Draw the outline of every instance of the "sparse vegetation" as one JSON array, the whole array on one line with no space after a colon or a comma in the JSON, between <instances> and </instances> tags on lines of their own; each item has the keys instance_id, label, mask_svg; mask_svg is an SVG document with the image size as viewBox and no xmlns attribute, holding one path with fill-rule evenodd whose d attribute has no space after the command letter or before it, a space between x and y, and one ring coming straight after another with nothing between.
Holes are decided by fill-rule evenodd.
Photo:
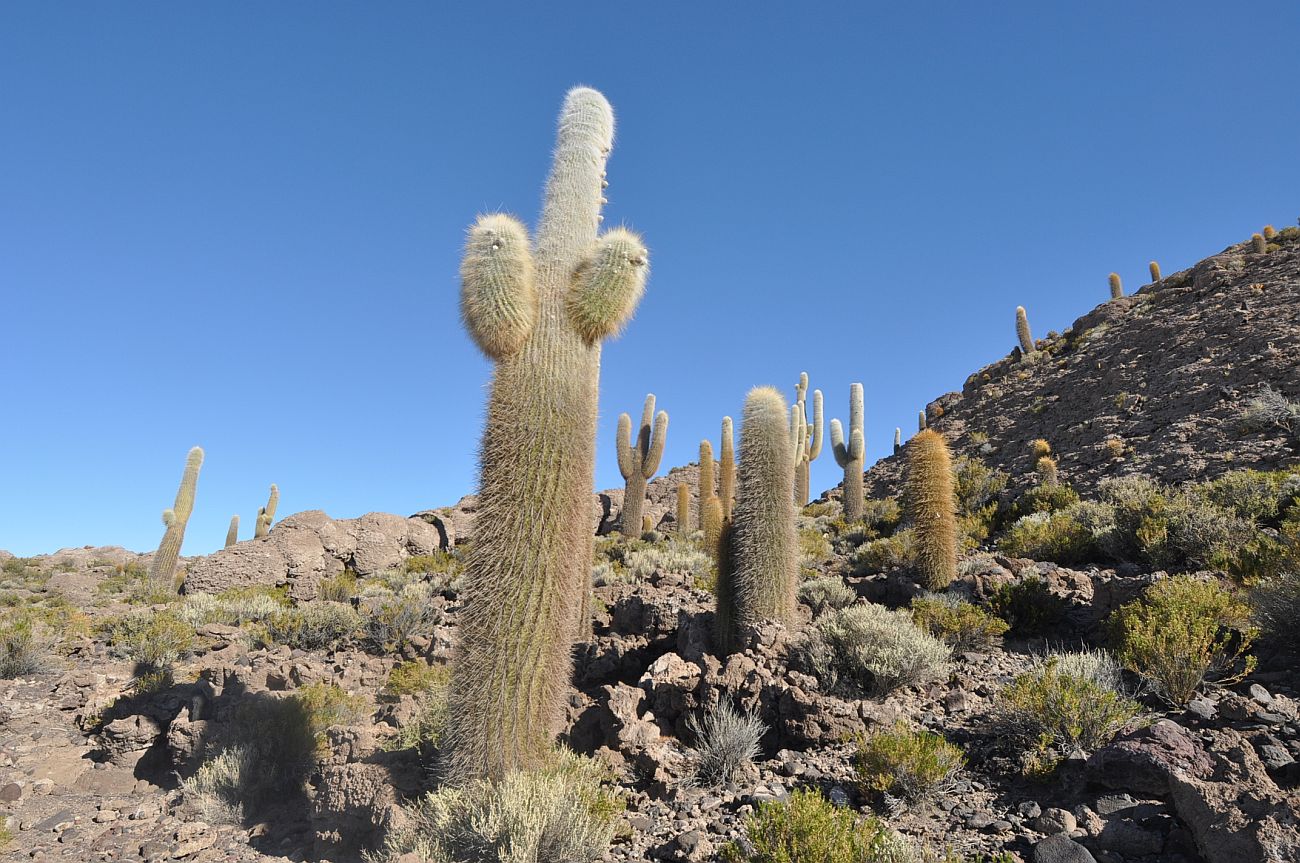
<instances>
[{"instance_id":1,"label":"sparse vegetation","mask_svg":"<svg viewBox=\"0 0 1300 863\"><path fill-rule=\"evenodd\" d=\"M756 812L745 818L746 844L730 843L721 850L724 863L874 863L902 863L910 858L910 846L881 821L873 817L861 818L852 810L836 807L814 790L794 790L787 801L762 804Z\"/></svg>"},{"instance_id":2,"label":"sparse vegetation","mask_svg":"<svg viewBox=\"0 0 1300 863\"><path fill-rule=\"evenodd\" d=\"M907 799L916 799L950 790L957 775L965 765L965 757L960 748L948 742L940 735L925 730L913 731L903 722L893 728L871 734L860 740L855 762L857 774L864 790Z\"/></svg>"},{"instance_id":3,"label":"sparse vegetation","mask_svg":"<svg viewBox=\"0 0 1300 863\"><path fill-rule=\"evenodd\" d=\"M957 652L987 648L1010 628L1007 623L983 609L950 594L925 594L912 600L911 609L913 621L924 630L944 641Z\"/></svg>"},{"instance_id":4,"label":"sparse vegetation","mask_svg":"<svg viewBox=\"0 0 1300 863\"><path fill-rule=\"evenodd\" d=\"M943 642L916 626L907 611L886 609L877 604L858 604L824 615L818 619L801 648L802 660L828 688L840 687L883 695L900 687L932 680L946 673L950 650Z\"/></svg>"},{"instance_id":5,"label":"sparse vegetation","mask_svg":"<svg viewBox=\"0 0 1300 863\"><path fill-rule=\"evenodd\" d=\"M308 650L327 650L354 634L362 622L351 606L341 603L322 601L313 601L291 608L285 608L269 616L260 627L253 630L253 640L269 644L285 644L294 648Z\"/></svg>"},{"instance_id":6,"label":"sparse vegetation","mask_svg":"<svg viewBox=\"0 0 1300 863\"><path fill-rule=\"evenodd\" d=\"M56 640L56 635L38 616L25 609L0 613L0 679L9 679L31 675L43 669L48 662L50 652Z\"/></svg>"},{"instance_id":7,"label":"sparse vegetation","mask_svg":"<svg viewBox=\"0 0 1300 863\"><path fill-rule=\"evenodd\" d=\"M687 728L695 737L695 743L690 752L693 779L705 787L720 787L739 779L752 765L760 751L759 744L768 727L751 712L743 713L737 710L729 700L723 699L714 708L690 716L687 720Z\"/></svg>"},{"instance_id":8,"label":"sparse vegetation","mask_svg":"<svg viewBox=\"0 0 1300 863\"><path fill-rule=\"evenodd\" d=\"M1006 622L1015 634L1023 636L1041 635L1053 631L1064 616L1066 608L1064 600L1052 593L1045 580L1032 576L998 586L991 599L990 604L995 614Z\"/></svg>"},{"instance_id":9,"label":"sparse vegetation","mask_svg":"<svg viewBox=\"0 0 1300 863\"><path fill-rule=\"evenodd\" d=\"M828 576L809 580L800 585L798 592L798 600L812 609L814 616L818 616L827 611L837 610L850 605L857 600L857 593L838 576Z\"/></svg>"}]
</instances>

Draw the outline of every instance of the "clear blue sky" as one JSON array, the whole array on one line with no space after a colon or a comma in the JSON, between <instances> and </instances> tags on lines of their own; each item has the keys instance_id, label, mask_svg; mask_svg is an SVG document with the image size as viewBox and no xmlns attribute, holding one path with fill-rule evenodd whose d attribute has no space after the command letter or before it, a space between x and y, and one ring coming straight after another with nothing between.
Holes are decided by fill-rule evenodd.
<instances>
[{"instance_id":1,"label":"clear blue sky","mask_svg":"<svg viewBox=\"0 0 1300 863\"><path fill-rule=\"evenodd\" d=\"M896 424L913 431L917 408L1013 347L1013 307L1025 304L1036 334L1063 328L1107 296L1106 274L1115 269L1136 290L1152 257L1172 273L1272 222L1280 228L1300 216L1300 113L1295 109L1300 7L1188 3L676 4L6 3L0 6L0 406L0 548L27 555L85 543L154 548L191 445L208 451L184 553L216 549L234 512L248 534L271 481L282 488L280 515L317 507L341 518L374 510L404 513L452 502L472 489L489 369L457 322L457 266L465 227L480 210L507 209L535 222L561 95L577 82L603 89L619 117L606 220L645 232L654 272L635 322L604 353L597 486L620 486L612 444L616 419L653 391L672 418L664 466L688 462L756 383L792 389L801 369L827 396L827 418L847 415L849 382L865 382L869 460L888 452ZM841 475L829 451L813 466L813 489L831 487Z\"/></svg>"}]
</instances>

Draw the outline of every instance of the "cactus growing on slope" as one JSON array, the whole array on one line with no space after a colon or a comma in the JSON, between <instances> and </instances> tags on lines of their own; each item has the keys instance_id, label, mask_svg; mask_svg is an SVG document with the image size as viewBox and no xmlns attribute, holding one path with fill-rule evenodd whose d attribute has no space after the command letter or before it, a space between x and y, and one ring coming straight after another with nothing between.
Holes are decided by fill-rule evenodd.
<instances>
[{"instance_id":1,"label":"cactus growing on slope","mask_svg":"<svg viewBox=\"0 0 1300 863\"><path fill-rule=\"evenodd\" d=\"M1122 282L1120 276L1113 272L1109 274L1109 286L1112 299L1116 299L1123 296Z\"/></svg>"},{"instance_id":2,"label":"cactus growing on slope","mask_svg":"<svg viewBox=\"0 0 1300 863\"><path fill-rule=\"evenodd\" d=\"M663 453L669 416L662 410L655 416L655 394L648 394L644 403L642 416L637 437L631 438L632 425L628 413L621 414L618 421L616 444L618 466L621 474L626 481L621 524L633 527L640 524L647 482L657 470ZM632 535L630 530L624 529L624 535Z\"/></svg>"},{"instance_id":3,"label":"cactus growing on slope","mask_svg":"<svg viewBox=\"0 0 1300 863\"><path fill-rule=\"evenodd\" d=\"M852 522L861 520L864 507L863 472L865 453L865 443L863 423L863 387L861 383L852 383L850 389L849 439L845 440L842 425L838 419L832 419L830 426L832 450L837 463L844 471L843 492L843 507L845 520Z\"/></svg>"},{"instance_id":4,"label":"cactus growing on slope","mask_svg":"<svg viewBox=\"0 0 1300 863\"><path fill-rule=\"evenodd\" d=\"M823 397L820 390L814 390L812 418L810 423L807 405L808 374L802 371L796 389L796 401L805 426L804 435L806 441L800 457L796 463L795 504L801 507L808 503L810 488L810 464L819 457L823 443Z\"/></svg>"},{"instance_id":5,"label":"cactus growing on slope","mask_svg":"<svg viewBox=\"0 0 1300 863\"><path fill-rule=\"evenodd\" d=\"M581 86L566 94L537 238L530 248L524 225L507 216L485 216L470 231L462 272L462 308L470 335L496 363L480 455L480 503L474 542L465 562L459 645L454 657L442 770L448 780L460 783L546 763L563 718L582 597L589 584L592 553L591 502L601 341L623 327L641 296L648 268L648 252L637 235L619 228L597 237L607 158L613 141L613 114L604 96Z\"/></svg>"},{"instance_id":6,"label":"cactus growing on slope","mask_svg":"<svg viewBox=\"0 0 1300 863\"><path fill-rule=\"evenodd\" d=\"M224 547L230 547L238 542L239 516L234 514L231 519Z\"/></svg>"},{"instance_id":7,"label":"cactus growing on slope","mask_svg":"<svg viewBox=\"0 0 1300 863\"><path fill-rule=\"evenodd\" d=\"M1155 261L1151 261L1149 264L1149 272L1152 283L1158 283L1162 280L1160 265Z\"/></svg>"},{"instance_id":8,"label":"cactus growing on slope","mask_svg":"<svg viewBox=\"0 0 1300 863\"><path fill-rule=\"evenodd\" d=\"M933 429L918 433L909 443L904 494L908 517L914 527L915 564L922 586L930 590L943 590L955 578L957 541L956 508L951 454L944 438Z\"/></svg>"},{"instance_id":9,"label":"cactus growing on slope","mask_svg":"<svg viewBox=\"0 0 1300 863\"><path fill-rule=\"evenodd\" d=\"M163 537L151 563L150 578L157 585L169 585L174 577L187 523L193 509L197 482L204 456L203 450L196 446L189 451L183 476L172 508L164 512L163 518L166 528Z\"/></svg>"},{"instance_id":10,"label":"cactus growing on slope","mask_svg":"<svg viewBox=\"0 0 1300 863\"><path fill-rule=\"evenodd\" d=\"M1033 353L1035 348L1027 318L1027 313L1023 306L1016 307L1016 331L1022 354L1027 355Z\"/></svg>"},{"instance_id":11,"label":"cactus growing on slope","mask_svg":"<svg viewBox=\"0 0 1300 863\"><path fill-rule=\"evenodd\" d=\"M901 427L896 427L894 437L893 448L893 452L896 456L902 449Z\"/></svg>"},{"instance_id":12,"label":"cactus growing on slope","mask_svg":"<svg viewBox=\"0 0 1300 863\"><path fill-rule=\"evenodd\" d=\"M271 484L267 505L259 509L255 525L255 538L263 537L267 535L273 523L275 514L278 507L279 492L277 484Z\"/></svg>"},{"instance_id":13,"label":"cactus growing on slope","mask_svg":"<svg viewBox=\"0 0 1300 863\"><path fill-rule=\"evenodd\" d=\"M678 483L676 487L676 529L679 536L686 537L691 531L690 492L687 483Z\"/></svg>"},{"instance_id":14,"label":"cactus growing on slope","mask_svg":"<svg viewBox=\"0 0 1300 863\"><path fill-rule=\"evenodd\" d=\"M1260 233L1256 233L1251 236L1252 249L1253 253L1262 254L1267 252L1267 242L1264 236Z\"/></svg>"},{"instance_id":15,"label":"cactus growing on slope","mask_svg":"<svg viewBox=\"0 0 1300 863\"><path fill-rule=\"evenodd\" d=\"M785 399L772 387L762 387L751 390L746 399L742 424L736 504L730 524L725 528L719 575L718 628L715 634L720 650L735 650L743 629L767 618L791 625L795 620L798 554L794 506L791 494L798 441L793 437L799 430L788 425Z\"/></svg>"},{"instance_id":16,"label":"cactus growing on slope","mask_svg":"<svg viewBox=\"0 0 1300 863\"><path fill-rule=\"evenodd\" d=\"M719 496L722 508L722 516L724 521L729 520L732 515L734 504L736 469L734 447L733 421L731 417L724 416L721 427L721 443L719 473Z\"/></svg>"}]
</instances>

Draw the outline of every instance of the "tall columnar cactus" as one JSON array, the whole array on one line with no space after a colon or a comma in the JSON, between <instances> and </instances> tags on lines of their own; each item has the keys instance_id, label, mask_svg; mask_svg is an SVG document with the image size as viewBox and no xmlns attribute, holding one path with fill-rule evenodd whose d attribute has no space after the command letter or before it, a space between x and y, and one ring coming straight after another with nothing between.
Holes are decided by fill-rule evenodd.
<instances>
[{"instance_id":1,"label":"tall columnar cactus","mask_svg":"<svg viewBox=\"0 0 1300 863\"><path fill-rule=\"evenodd\" d=\"M237 514L232 516L229 526L225 542L225 547L230 547L238 542L239 518Z\"/></svg>"},{"instance_id":2,"label":"tall columnar cactus","mask_svg":"<svg viewBox=\"0 0 1300 863\"><path fill-rule=\"evenodd\" d=\"M796 447L791 437L785 400L775 388L762 387L751 390L746 399L741 433L740 456L736 502L731 522L724 532L722 563L719 574L718 647L727 652L737 647L741 631L763 619L774 619L791 626L795 622L798 552L795 525L795 508L789 491L793 483Z\"/></svg>"},{"instance_id":3,"label":"tall columnar cactus","mask_svg":"<svg viewBox=\"0 0 1300 863\"><path fill-rule=\"evenodd\" d=\"M626 482L622 514L622 525L633 526L640 524L647 482L658 469L664 448L669 416L662 410L655 416L655 395L649 394L645 399L641 421L636 439L631 437L632 428L630 415L624 413L619 416L616 444L619 469ZM623 534L631 535L630 530L624 529Z\"/></svg>"},{"instance_id":4,"label":"tall columnar cactus","mask_svg":"<svg viewBox=\"0 0 1300 863\"><path fill-rule=\"evenodd\" d=\"M687 536L691 531L690 493L687 483L678 483L676 487L676 529L680 536Z\"/></svg>"},{"instance_id":5,"label":"tall columnar cactus","mask_svg":"<svg viewBox=\"0 0 1300 863\"><path fill-rule=\"evenodd\" d=\"M896 427L894 436L893 449L894 454L898 454L902 450L901 427Z\"/></svg>"},{"instance_id":6,"label":"tall columnar cactus","mask_svg":"<svg viewBox=\"0 0 1300 863\"><path fill-rule=\"evenodd\" d=\"M819 457L823 444L823 397L820 390L813 390L813 402L812 419L809 423L806 397L808 385L808 373L801 373L797 389L797 402L804 427L804 435L805 442L800 456L796 463L795 503L801 507L808 503L810 488L810 464Z\"/></svg>"},{"instance_id":7,"label":"tall columnar cactus","mask_svg":"<svg viewBox=\"0 0 1300 863\"><path fill-rule=\"evenodd\" d=\"M183 476L172 508L164 512L163 518L166 528L159 547L153 558L150 573L151 580L156 584L169 585L174 577L187 523L193 509L197 482L204 456L203 450L196 446L189 451Z\"/></svg>"},{"instance_id":8,"label":"tall columnar cactus","mask_svg":"<svg viewBox=\"0 0 1300 863\"><path fill-rule=\"evenodd\" d=\"M918 413L918 432L926 430L927 426L927 416L925 410L920 410Z\"/></svg>"},{"instance_id":9,"label":"tall columnar cactus","mask_svg":"<svg viewBox=\"0 0 1300 863\"><path fill-rule=\"evenodd\" d=\"M957 531L955 494L951 455L945 439L935 430L926 430L909 441L904 496L908 516L914 527L914 544L916 567L922 586L932 590L943 590L956 576Z\"/></svg>"},{"instance_id":10,"label":"tall columnar cactus","mask_svg":"<svg viewBox=\"0 0 1300 863\"><path fill-rule=\"evenodd\" d=\"M863 473L865 454L865 443L863 419L864 409L863 387L861 383L852 383L850 390L849 439L845 440L842 425L838 419L832 419L830 426L832 450L837 463L844 471L843 492L844 519L851 522L862 519L864 506Z\"/></svg>"},{"instance_id":11,"label":"tall columnar cactus","mask_svg":"<svg viewBox=\"0 0 1300 863\"><path fill-rule=\"evenodd\" d=\"M705 439L700 441L699 450L699 467L697 496L701 501L716 495L715 484L715 463L711 441Z\"/></svg>"},{"instance_id":12,"label":"tall columnar cactus","mask_svg":"<svg viewBox=\"0 0 1300 863\"><path fill-rule=\"evenodd\" d=\"M711 442L706 439L701 441L699 449L699 477L697 498L698 508L699 529L703 532L706 545L711 548L715 545L721 529L722 512L721 501L715 490L715 464Z\"/></svg>"},{"instance_id":13,"label":"tall columnar cactus","mask_svg":"<svg viewBox=\"0 0 1300 863\"><path fill-rule=\"evenodd\" d=\"M1033 353L1035 348L1028 321L1026 311L1023 306L1016 307L1016 330L1018 339L1022 354L1027 355Z\"/></svg>"},{"instance_id":14,"label":"tall columnar cactus","mask_svg":"<svg viewBox=\"0 0 1300 863\"><path fill-rule=\"evenodd\" d=\"M731 518L734 505L736 470L734 444L733 422L731 417L725 416L722 421L721 432L721 444L719 474L719 495L722 507L722 514L724 521Z\"/></svg>"},{"instance_id":15,"label":"tall columnar cactus","mask_svg":"<svg viewBox=\"0 0 1300 863\"><path fill-rule=\"evenodd\" d=\"M255 525L255 538L263 537L268 534L273 523L275 514L278 507L279 492L277 484L271 484L269 497L266 505L259 509Z\"/></svg>"},{"instance_id":16,"label":"tall columnar cactus","mask_svg":"<svg viewBox=\"0 0 1300 863\"><path fill-rule=\"evenodd\" d=\"M1267 242L1264 236L1260 233L1256 233L1251 236L1252 252L1259 254L1267 253Z\"/></svg>"},{"instance_id":17,"label":"tall columnar cactus","mask_svg":"<svg viewBox=\"0 0 1300 863\"><path fill-rule=\"evenodd\" d=\"M466 558L458 646L454 659L442 769L447 780L463 782L545 764L563 719L582 596L589 583L592 552L591 505L601 340L616 333L629 319L643 291L648 267L648 252L638 236L621 228L597 236L605 182L605 164L612 144L613 114L605 98L593 89L575 88L565 96L537 239L531 246L525 226L507 215L482 216L471 230L462 267L461 307L469 333L496 365L480 454L481 469L475 541Z\"/></svg>"},{"instance_id":18,"label":"tall columnar cactus","mask_svg":"<svg viewBox=\"0 0 1300 863\"><path fill-rule=\"evenodd\" d=\"M1149 272L1152 283L1159 283L1161 280L1161 269L1157 261L1151 261L1149 264Z\"/></svg>"},{"instance_id":19,"label":"tall columnar cactus","mask_svg":"<svg viewBox=\"0 0 1300 863\"><path fill-rule=\"evenodd\" d=\"M1109 283L1111 298L1116 299L1123 296L1123 290L1121 278L1118 274L1113 272L1109 274Z\"/></svg>"}]
</instances>

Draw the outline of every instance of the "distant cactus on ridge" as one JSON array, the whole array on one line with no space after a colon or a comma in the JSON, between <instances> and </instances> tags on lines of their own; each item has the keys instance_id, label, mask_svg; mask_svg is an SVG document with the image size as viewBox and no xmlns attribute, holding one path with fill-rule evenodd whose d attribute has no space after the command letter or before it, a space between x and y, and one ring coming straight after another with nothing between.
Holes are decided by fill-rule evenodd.
<instances>
[{"instance_id":1,"label":"distant cactus on ridge","mask_svg":"<svg viewBox=\"0 0 1300 863\"><path fill-rule=\"evenodd\" d=\"M855 382L850 387L849 438L845 439L842 425L838 419L832 419L830 427L832 450L837 463L844 471L842 500L845 520L852 522L861 520L864 508L863 474L865 454L865 443L863 419L864 409L863 385Z\"/></svg>"},{"instance_id":2,"label":"distant cactus on ridge","mask_svg":"<svg viewBox=\"0 0 1300 863\"><path fill-rule=\"evenodd\" d=\"M204 457L203 449L196 446L189 451L183 476L172 508L164 512L163 518L166 528L163 537L151 563L150 576L155 585L171 585L182 546L187 523L193 509L198 478Z\"/></svg>"},{"instance_id":3,"label":"distant cactus on ridge","mask_svg":"<svg viewBox=\"0 0 1300 863\"><path fill-rule=\"evenodd\" d=\"M639 525L644 502L647 482L658 469L664 448L669 418L665 411L655 414L656 401L654 394L648 394L644 402L642 418L636 437L632 438L632 421L628 414L621 414L618 421L616 444L619 469L626 482L623 506L623 525Z\"/></svg>"},{"instance_id":4,"label":"distant cactus on ridge","mask_svg":"<svg viewBox=\"0 0 1300 863\"><path fill-rule=\"evenodd\" d=\"M1022 306L1016 307L1016 331L1022 354L1027 355L1033 353L1035 349L1034 343L1027 318L1026 309Z\"/></svg>"}]
</instances>

